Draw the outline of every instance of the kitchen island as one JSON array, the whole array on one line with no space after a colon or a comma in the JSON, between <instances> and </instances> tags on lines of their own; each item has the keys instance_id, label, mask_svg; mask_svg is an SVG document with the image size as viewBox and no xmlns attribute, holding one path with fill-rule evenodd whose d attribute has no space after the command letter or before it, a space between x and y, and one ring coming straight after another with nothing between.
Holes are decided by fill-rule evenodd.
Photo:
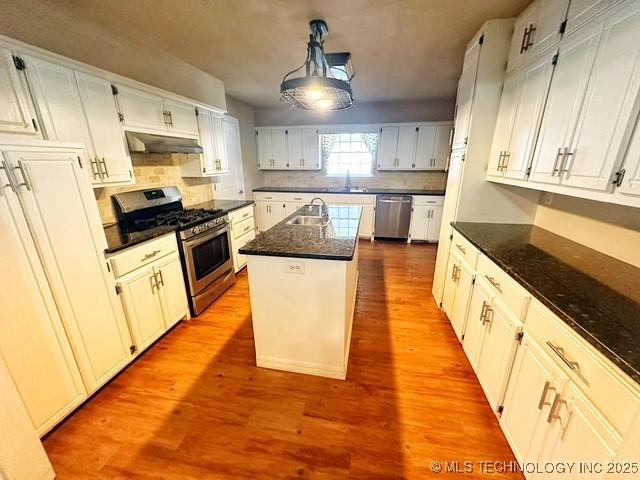
<instances>
[{"instance_id":1,"label":"kitchen island","mask_svg":"<svg viewBox=\"0 0 640 480\"><path fill-rule=\"evenodd\" d=\"M243 247L239 252L247 256L253 327L257 366L345 380L347 368L358 278L358 231L362 210L360 206L318 206L302 207Z\"/></svg>"}]
</instances>

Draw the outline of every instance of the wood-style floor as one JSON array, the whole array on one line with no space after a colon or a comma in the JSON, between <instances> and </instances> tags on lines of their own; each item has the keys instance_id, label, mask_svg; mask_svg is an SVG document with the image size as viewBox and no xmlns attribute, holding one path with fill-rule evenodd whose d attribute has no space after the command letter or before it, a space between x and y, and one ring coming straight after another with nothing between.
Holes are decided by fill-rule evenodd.
<instances>
[{"instance_id":1,"label":"wood-style floor","mask_svg":"<svg viewBox=\"0 0 640 480\"><path fill-rule=\"evenodd\" d=\"M476 461L513 461L512 454L447 318L437 309L430 292L436 248L430 245L360 242L360 279L347 380L342 381L256 368L247 277L242 271L233 287L203 315L187 323L180 324L46 438L44 444L59 479L193 479L376 478L524 478L517 474L482 473ZM431 461L455 462L473 461L474 473L431 473Z\"/></svg>"}]
</instances>

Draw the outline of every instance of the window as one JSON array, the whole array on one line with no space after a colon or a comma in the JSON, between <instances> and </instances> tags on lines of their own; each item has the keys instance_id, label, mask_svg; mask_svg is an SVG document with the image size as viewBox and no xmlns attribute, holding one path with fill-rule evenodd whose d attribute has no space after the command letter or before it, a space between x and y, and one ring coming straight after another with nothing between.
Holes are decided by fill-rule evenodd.
<instances>
[{"instance_id":1,"label":"window","mask_svg":"<svg viewBox=\"0 0 640 480\"><path fill-rule=\"evenodd\" d=\"M325 173L329 176L344 176L349 172L351 176L369 176L373 174L373 167L376 155L377 141L377 133L336 133L332 134L321 134L321 140L323 163L325 166Z\"/></svg>"}]
</instances>

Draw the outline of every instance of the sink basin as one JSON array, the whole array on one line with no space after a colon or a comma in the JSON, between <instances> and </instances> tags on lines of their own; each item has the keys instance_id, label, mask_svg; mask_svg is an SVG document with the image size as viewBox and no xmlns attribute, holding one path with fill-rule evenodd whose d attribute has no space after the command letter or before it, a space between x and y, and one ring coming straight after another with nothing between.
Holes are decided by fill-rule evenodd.
<instances>
[{"instance_id":1,"label":"sink basin","mask_svg":"<svg viewBox=\"0 0 640 480\"><path fill-rule=\"evenodd\" d=\"M360 188L352 187L350 188L329 188L328 191L332 193L350 193L354 192L358 193L365 192L368 190L365 188Z\"/></svg>"},{"instance_id":2,"label":"sink basin","mask_svg":"<svg viewBox=\"0 0 640 480\"><path fill-rule=\"evenodd\" d=\"M325 218L321 216L309 216L299 215L291 219L286 224L295 225L315 226L322 227L328 225L329 221Z\"/></svg>"}]
</instances>

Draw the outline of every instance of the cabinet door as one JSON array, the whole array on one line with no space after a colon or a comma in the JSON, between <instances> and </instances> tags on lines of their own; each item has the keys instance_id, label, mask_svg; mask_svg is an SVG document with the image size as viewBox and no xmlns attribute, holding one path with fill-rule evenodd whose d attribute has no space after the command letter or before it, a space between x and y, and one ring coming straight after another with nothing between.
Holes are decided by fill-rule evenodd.
<instances>
[{"instance_id":1,"label":"cabinet door","mask_svg":"<svg viewBox=\"0 0 640 480\"><path fill-rule=\"evenodd\" d=\"M91 393L101 386L130 361L131 340L120 301L115 290L115 282L103 256L106 245L103 228L89 180L79 165L79 150L62 151L10 151L4 153L11 168L22 167L16 173L26 185L19 187L19 198L26 215L68 336L71 341L87 390Z\"/></svg>"},{"instance_id":2,"label":"cabinet door","mask_svg":"<svg viewBox=\"0 0 640 480\"><path fill-rule=\"evenodd\" d=\"M403 170L410 170L415 168L416 139L417 131L415 126L404 126L399 128L398 134L397 161L396 168Z\"/></svg>"},{"instance_id":3,"label":"cabinet door","mask_svg":"<svg viewBox=\"0 0 640 480\"><path fill-rule=\"evenodd\" d=\"M289 128L286 135L287 147L287 167L290 169L302 169L302 164L303 153L302 150L302 128Z\"/></svg>"},{"instance_id":4,"label":"cabinet door","mask_svg":"<svg viewBox=\"0 0 640 480\"><path fill-rule=\"evenodd\" d=\"M537 446L544 439L550 407L556 393L561 392L567 379L548 357L546 353L530 338L525 334L522 344L518 347L504 402L504 409L499 422L518 461L535 461L539 459L535 453Z\"/></svg>"},{"instance_id":5,"label":"cabinet door","mask_svg":"<svg viewBox=\"0 0 640 480\"><path fill-rule=\"evenodd\" d=\"M272 226L282 221L285 217L289 215L287 212L287 204L278 202L270 203L270 221ZM289 210L292 214L300 205L296 204L289 204Z\"/></svg>"},{"instance_id":6,"label":"cabinet door","mask_svg":"<svg viewBox=\"0 0 640 480\"><path fill-rule=\"evenodd\" d=\"M458 83L458 90L456 104L455 123L453 141L453 150L462 150L466 145L468 137L471 117L471 113L475 90L475 83L479 60L481 45L477 41L465 55L462 74Z\"/></svg>"},{"instance_id":7,"label":"cabinet door","mask_svg":"<svg viewBox=\"0 0 640 480\"><path fill-rule=\"evenodd\" d=\"M382 170L387 169L394 169L396 165L398 156L397 156L399 127L381 127L380 132L378 146L377 158L378 169Z\"/></svg>"},{"instance_id":8,"label":"cabinet door","mask_svg":"<svg viewBox=\"0 0 640 480\"><path fill-rule=\"evenodd\" d=\"M563 150L571 146L571 139L579 112L589 76L601 27L596 25L587 28L566 39L560 46L559 55L551 83L536 144L530 177L530 181L558 184L561 178L564 161Z\"/></svg>"},{"instance_id":9,"label":"cabinet door","mask_svg":"<svg viewBox=\"0 0 640 480\"><path fill-rule=\"evenodd\" d=\"M8 49L0 48L0 106L0 134L17 134L38 137L40 136L35 127L35 116L31 109L31 101L27 92L20 79L20 76L14 64L12 54Z\"/></svg>"},{"instance_id":10,"label":"cabinet door","mask_svg":"<svg viewBox=\"0 0 640 480\"><path fill-rule=\"evenodd\" d=\"M410 238L413 240L427 240L431 211L432 213L431 207L424 205L414 205L412 208L410 231Z\"/></svg>"},{"instance_id":11,"label":"cabinet door","mask_svg":"<svg viewBox=\"0 0 640 480\"><path fill-rule=\"evenodd\" d=\"M310 128L302 128L302 168L306 170L316 170L320 169L320 147L318 130Z\"/></svg>"},{"instance_id":12,"label":"cabinet door","mask_svg":"<svg viewBox=\"0 0 640 480\"><path fill-rule=\"evenodd\" d=\"M505 156L508 151L519 99L522 89L523 73L520 69L507 75L503 84L503 88L500 100L498 115L495 126L487 174L491 176L502 176L504 172L502 165L504 164Z\"/></svg>"},{"instance_id":13,"label":"cabinet door","mask_svg":"<svg viewBox=\"0 0 640 480\"><path fill-rule=\"evenodd\" d=\"M258 231L263 232L270 228L270 221L269 202L256 202L256 219Z\"/></svg>"},{"instance_id":14,"label":"cabinet door","mask_svg":"<svg viewBox=\"0 0 640 480\"><path fill-rule=\"evenodd\" d=\"M39 258L16 195L8 185L9 181L4 170L0 170L0 269L0 300L3 318L0 322L0 355L5 361L35 429L41 436L86 398L86 392L70 345L65 332Z\"/></svg>"},{"instance_id":15,"label":"cabinet door","mask_svg":"<svg viewBox=\"0 0 640 480\"><path fill-rule=\"evenodd\" d=\"M375 214L373 205L363 205L362 210L359 231L359 237L367 238L371 238L373 235L374 226L375 222Z\"/></svg>"},{"instance_id":16,"label":"cabinet door","mask_svg":"<svg viewBox=\"0 0 640 480\"><path fill-rule=\"evenodd\" d=\"M567 22L565 34L569 34L606 9L617 2L617 0L571 0L567 13Z\"/></svg>"},{"instance_id":17,"label":"cabinet door","mask_svg":"<svg viewBox=\"0 0 640 480\"><path fill-rule=\"evenodd\" d=\"M571 186L599 190L610 190L612 183L612 177L622 160L640 108L640 64L637 60L640 55L640 2L631 2L628 6L607 18L597 51L571 147L571 157L566 163L564 170L565 174L562 183Z\"/></svg>"},{"instance_id":18,"label":"cabinet door","mask_svg":"<svg viewBox=\"0 0 640 480\"><path fill-rule=\"evenodd\" d=\"M163 320L163 315L158 292L157 278L152 267L148 266L137 270L123 277L119 281L123 303L130 328L138 352L144 351L148 347L167 330Z\"/></svg>"},{"instance_id":19,"label":"cabinet door","mask_svg":"<svg viewBox=\"0 0 640 480\"><path fill-rule=\"evenodd\" d=\"M444 287L442 300L441 304L443 312L451 319L452 315L455 298L458 282L458 269L460 265L461 259L460 255L454 250L450 250L450 254L448 259L446 275L444 281Z\"/></svg>"},{"instance_id":20,"label":"cabinet door","mask_svg":"<svg viewBox=\"0 0 640 480\"><path fill-rule=\"evenodd\" d=\"M170 255L154 264L154 271L157 275L157 280L159 284L158 290L164 321L164 325L165 329L169 329L188 314L188 306L185 287L185 282L179 256L177 254Z\"/></svg>"},{"instance_id":21,"label":"cabinet door","mask_svg":"<svg viewBox=\"0 0 640 480\"><path fill-rule=\"evenodd\" d=\"M258 161L259 168L264 170L273 168L272 138L271 131L272 130L260 129L256 131L257 137Z\"/></svg>"},{"instance_id":22,"label":"cabinet door","mask_svg":"<svg viewBox=\"0 0 640 480\"><path fill-rule=\"evenodd\" d=\"M220 198L241 200L245 198L244 191L243 169L242 162L242 154L240 140L239 123L237 119L225 115L223 121L223 125L225 140L225 145L229 174L219 176L215 185L216 196Z\"/></svg>"},{"instance_id":23,"label":"cabinet door","mask_svg":"<svg viewBox=\"0 0 640 480\"><path fill-rule=\"evenodd\" d=\"M430 208L430 219L427 234L427 240L430 242L437 242L439 239L441 224L442 224L443 208L442 206L434 206Z\"/></svg>"},{"instance_id":24,"label":"cabinet door","mask_svg":"<svg viewBox=\"0 0 640 480\"><path fill-rule=\"evenodd\" d=\"M521 329L520 323L515 316L499 299L495 299L491 307L487 308L485 331L486 331L482 349L476 372L489 402L495 413L502 402L517 343L516 335Z\"/></svg>"},{"instance_id":25,"label":"cabinet door","mask_svg":"<svg viewBox=\"0 0 640 480\"><path fill-rule=\"evenodd\" d=\"M221 173L228 172L228 162L225 141L223 119L219 116L214 114L212 117L213 134L214 160L215 169L217 173Z\"/></svg>"},{"instance_id":26,"label":"cabinet door","mask_svg":"<svg viewBox=\"0 0 640 480\"><path fill-rule=\"evenodd\" d=\"M196 137L198 134L198 127L195 106L187 103L168 99L164 99L164 107L168 114L168 119L171 132Z\"/></svg>"},{"instance_id":27,"label":"cabinet door","mask_svg":"<svg viewBox=\"0 0 640 480\"><path fill-rule=\"evenodd\" d=\"M504 177L523 179L527 172L533 152L533 148L549 87L553 70L553 53L550 54L523 68L520 91L511 134L504 173Z\"/></svg>"},{"instance_id":28,"label":"cabinet door","mask_svg":"<svg viewBox=\"0 0 640 480\"><path fill-rule=\"evenodd\" d=\"M106 80L83 73L75 72L82 104L87 120L91 137L95 152L95 158L90 159L92 168L91 177L94 183L103 183L132 181L132 171L131 160L127 153L124 135L118 118L116 106L110 83Z\"/></svg>"},{"instance_id":29,"label":"cabinet door","mask_svg":"<svg viewBox=\"0 0 640 480\"><path fill-rule=\"evenodd\" d=\"M272 148L273 168L282 170L287 168L287 151L286 138L287 134L285 129L271 129L272 143Z\"/></svg>"},{"instance_id":30,"label":"cabinet door","mask_svg":"<svg viewBox=\"0 0 640 480\"><path fill-rule=\"evenodd\" d=\"M118 85L118 90L117 99L120 112L124 117L123 124L126 128L159 131L166 131L167 127L165 120L165 112L162 98L157 95L140 90L124 86Z\"/></svg>"},{"instance_id":31,"label":"cabinet door","mask_svg":"<svg viewBox=\"0 0 640 480\"><path fill-rule=\"evenodd\" d=\"M95 155L74 74L72 70L61 66L28 56L24 56L23 59L26 65L25 73L30 87L46 138L51 140L82 143L92 157Z\"/></svg>"},{"instance_id":32,"label":"cabinet door","mask_svg":"<svg viewBox=\"0 0 640 480\"><path fill-rule=\"evenodd\" d=\"M453 127L448 125L441 125L437 127L436 132L434 152L434 162L432 168L436 170L446 170L449 157L451 151L451 144L453 129Z\"/></svg>"},{"instance_id":33,"label":"cabinet door","mask_svg":"<svg viewBox=\"0 0 640 480\"><path fill-rule=\"evenodd\" d=\"M559 41L561 36L561 26L566 17L569 0L537 0L536 5L535 20L526 44L527 52L532 57Z\"/></svg>"},{"instance_id":34,"label":"cabinet door","mask_svg":"<svg viewBox=\"0 0 640 480\"><path fill-rule=\"evenodd\" d=\"M551 416L552 421L545 441L540 456L545 461L556 464L560 462L574 463L598 463L604 466L613 459L616 451L620 445L619 440L615 438L612 427L574 384L569 383L564 392L559 398L556 408ZM593 474L575 475L576 479L602 478L603 474ZM559 479L566 478L566 474L552 473L545 476L545 479Z\"/></svg>"},{"instance_id":35,"label":"cabinet door","mask_svg":"<svg viewBox=\"0 0 640 480\"><path fill-rule=\"evenodd\" d=\"M450 310L449 318L455 332L461 342L464 336L467 318L475 273L468 263L464 261L460 258L458 264L459 271L457 272L456 289L453 304Z\"/></svg>"},{"instance_id":36,"label":"cabinet door","mask_svg":"<svg viewBox=\"0 0 640 480\"><path fill-rule=\"evenodd\" d=\"M435 169L435 159L436 135L439 127L422 125L422 126L417 127L417 144L416 148L414 166L413 168L423 170Z\"/></svg>"},{"instance_id":37,"label":"cabinet door","mask_svg":"<svg viewBox=\"0 0 640 480\"><path fill-rule=\"evenodd\" d=\"M629 147L625 156L625 160L623 165L625 169L625 175L621 186L618 190L620 193L632 195L640 195L640 121L637 121L634 132L631 139Z\"/></svg>"},{"instance_id":38,"label":"cabinet door","mask_svg":"<svg viewBox=\"0 0 640 480\"><path fill-rule=\"evenodd\" d=\"M486 331L485 324L489 321L487 317L487 312L491 307L493 299L489 289L483 283L481 279L477 279L473 290L467 323L463 340L463 347L470 363L478 376L478 365L481 357Z\"/></svg>"},{"instance_id":39,"label":"cabinet door","mask_svg":"<svg viewBox=\"0 0 640 480\"><path fill-rule=\"evenodd\" d=\"M200 143L203 149L203 153L201 154L202 170L203 174L208 175L215 173L215 152L213 128L213 114L207 110L200 110L198 113L198 123Z\"/></svg>"},{"instance_id":40,"label":"cabinet door","mask_svg":"<svg viewBox=\"0 0 640 480\"><path fill-rule=\"evenodd\" d=\"M234 254L234 266L236 274L240 270L245 266L247 262L246 256L237 252L248 243L254 239L256 235L255 231L251 230L237 239L234 240L235 249Z\"/></svg>"},{"instance_id":41,"label":"cabinet door","mask_svg":"<svg viewBox=\"0 0 640 480\"><path fill-rule=\"evenodd\" d=\"M526 56L527 33L536 21L537 2L534 2L519 14L514 23L514 30L510 46L508 58L507 69L509 71L517 68L523 63Z\"/></svg>"}]
</instances>

